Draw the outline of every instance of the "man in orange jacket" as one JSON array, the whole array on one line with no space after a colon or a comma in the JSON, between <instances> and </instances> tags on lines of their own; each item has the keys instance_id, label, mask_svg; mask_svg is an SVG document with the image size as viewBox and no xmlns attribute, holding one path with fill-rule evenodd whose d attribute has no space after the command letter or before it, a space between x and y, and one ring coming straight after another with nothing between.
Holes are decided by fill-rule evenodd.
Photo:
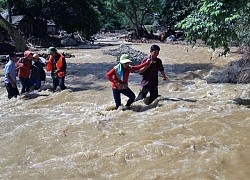
<instances>
[{"instance_id":1,"label":"man in orange jacket","mask_svg":"<svg viewBox=\"0 0 250 180\"><path fill-rule=\"evenodd\" d=\"M53 92L55 92L58 85L59 85L61 90L62 90L66 89L65 82L66 70L67 66L65 57L61 54L58 53L56 48L54 47L50 47L48 50L48 52L50 55L49 59L46 62L46 69L47 71L51 71L51 75L53 80Z\"/></svg>"}]
</instances>

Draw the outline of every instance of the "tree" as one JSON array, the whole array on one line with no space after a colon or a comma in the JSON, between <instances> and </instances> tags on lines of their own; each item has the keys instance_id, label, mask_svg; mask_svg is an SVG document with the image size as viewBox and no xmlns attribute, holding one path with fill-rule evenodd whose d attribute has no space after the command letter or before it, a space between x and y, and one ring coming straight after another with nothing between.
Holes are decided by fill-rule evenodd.
<instances>
[{"instance_id":1,"label":"tree","mask_svg":"<svg viewBox=\"0 0 250 180\"><path fill-rule=\"evenodd\" d=\"M250 30L250 3L249 3L244 7L246 7L244 12L242 12L242 15L236 23L235 25L236 33L236 34L238 38L241 43L242 46L244 46L247 54L250 54L250 33L249 28Z\"/></svg>"},{"instance_id":2,"label":"tree","mask_svg":"<svg viewBox=\"0 0 250 180\"><path fill-rule=\"evenodd\" d=\"M196 10L186 17L183 21L178 24L178 27L180 27L186 31L186 39L194 44L195 44L197 39L201 39L208 45L213 49L223 46L225 51L221 53L224 55L230 50L230 42L235 41L239 41L240 39L238 35L242 30L237 27L238 22L245 16L249 17L246 10L249 9L249 0L243 0L240 1L236 0L219 0L215 1L211 0L201 0ZM249 31L249 24L248 29Z\"/></svg>"},{"instance_id":3,"label":"tree","mask_svg":"<svg viewBox=\"0 0 250 180\"><path fill-rule=\"evenodd\" d=\"M102 28L109 31L110 30L116 30L121 29L122 25L122 18L121 18L119 13L112 7L112 5L111 1L107 0L103 2L99 4L98 3L98 8L101 14L100 17L101 28Z\"/></svg>"},{"instance_id":4,"label":"tree","mask_svg":"<svg viewBox=\"0 0 250 180\"><path fill-rule=\"evenodd\" d=\"M13 26L11 23L12 22L11 17L11 0L7 0L6 3L8 9L9 17L9 22L7 21L0 15L0 26L2 27L9 33L13 40L15 45L15 50L19 52L21 52L25 50L26 48L26 44L24 38L19 34L18 30L14 27ZM3 1L2 4L3 6Z\"/></svg>"},{"instance_id":5,"label":"tree","mask_svg":"<svg viewBox=\"0 0 250 180\"><path fill-rule=\"evenodd\" d=\"M179 22L181 21L189 15L197 6L198 0L164 0L163 3L163 7L160 13L160 20L161 24L165 24L171 29Z\"/></svg>"},{"instance_id":6,"label":"tree","mask_svg":"<svg viewBox=\"0 0 250 180\"><path fill-rule=\"evenodd\" d=\"M42 18L46 20L54 20L59 29L65 30L69 33L79 31L77 32L82 32L83 36L87 38L98 31L100 28L100 14L96 6L99 4L98 0L52 0L54 1L46 0L14 0L16 1L11 1L10 6L11 4L13 14L29 14L34 17L38 17Z\"/></svg>"},{"instance_id":7,"label":"tree","mask_svg":"<svg viewBox=\"0 0 250 180\"><path fill-rule=\"evenodd\" d=\"M160 0L130 0L126 1L120 0L111 0L111 2L114 8L119 12L123 13L130 23L134 28L136 30L136 34L137 38L139 38L143 36L143 27L146 14L150 14L152 15L156 10L157 12L157 7L161 7L160 2Z\"/></svg>"},{"instance_id":8,"label":"tree","mask_svg":"<svg viewBox=\"0 0 250 180\"><path fill-rule=\"evenodd\" d=\"M24 39L19 33L17 29L12 26L12 24L11 24L7 21L0 15L0 26L4 28L4 29L8 31L8 32L12 38L14 42L16 51L18 52L22 52L26 49L26 45Z\"/></svg>"},{"instance_id":9,"label":"tree","mask_svg":"<svg viewBox=\"0 0 250 180\"><path fill-rule=\"evenodd\" d=\"M58 1L60 0L56 0L54 1L50 1L46 10L45 14L48 14L47 18L51 17L59 27L61 29L65 30L70 33L78 31L82 32L83 35L87 38L89 38L92 34L96 33L99 29L100 28L99 13L98 9L91 4L90 1L80 0L64 0Z\"/></svg>"}]
</instances>

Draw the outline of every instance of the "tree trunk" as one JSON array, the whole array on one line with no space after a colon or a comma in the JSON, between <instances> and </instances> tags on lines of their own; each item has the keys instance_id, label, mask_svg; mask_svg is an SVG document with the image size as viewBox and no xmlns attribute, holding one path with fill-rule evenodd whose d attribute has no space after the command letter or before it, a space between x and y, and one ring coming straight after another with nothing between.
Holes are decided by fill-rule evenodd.
<instances>
[{"instance_id":1,"label":"tree trunk","mask_svg":"<svg viewBox=\"0 0 250 180\"><path fill-rule=\"evenodd\" d=\"M12 24L11 24L7 21L0 15L0 26L4 28L4 29L8 31L8 32L12 38L14 42L15 46L15 50L18 52L22 52L26 50L26 44L24 39L19 33L17 29L12 26Z\"/></svg>"},{"instance_id":2,"label":"tree trunk","mask_svg":"<svg viewBox=\"0 0 250 180\"><path fill-rule=\"evenodd\" d=\"M11 11L11 7L10 4L11 4L10 0L7 0L7 4L8 14L9 22L12 23Z\"/></svg>"}]
</instances>

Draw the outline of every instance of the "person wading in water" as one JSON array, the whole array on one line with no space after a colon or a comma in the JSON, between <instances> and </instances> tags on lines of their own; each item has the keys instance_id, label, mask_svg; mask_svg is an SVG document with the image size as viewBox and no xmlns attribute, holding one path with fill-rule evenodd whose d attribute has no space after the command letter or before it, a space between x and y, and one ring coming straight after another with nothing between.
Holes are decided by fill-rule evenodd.
<instances>
[{"instance_id":1,"label":"person wading in water","mask_svg":"<svg viewBox=\"0 0 250 180\"><path fill-rule=\"evenodd\" d=\"M51 76L53 80L53 92L55 92L58 85L59 85L61 90L65 90L66 89L65 82L66 70L67 66L65 57L61 54L58 53L56 48L55 47L51 47L48 49L48 53L50 54L49 60L46 61L46 69L47 71L51 71Z\"/></svg>"},{"instance_id":2,"label":"person wading in water","mask_svg":"<svg viewBox=\"0 0 250 180\"><path fill-rule=\"evenodd\" d=\"M114 67L106 74L107 79L112 82L112 86L113 96L116 104L116 108L117 110L120 105L121 107L121 96L119 95L123 94L129 98L125 106L126 109L129 109L130 105L134 102L135 98L135 94L133 92L128 86L128 82L129 74L134 71L136 71L140 69L148 64L148 61L145 62L137 66L130 66L130 64L132 61L130 60L130 56L127 54L122 54L120 58L120 62Z\"/></svg>"}]
</instances>

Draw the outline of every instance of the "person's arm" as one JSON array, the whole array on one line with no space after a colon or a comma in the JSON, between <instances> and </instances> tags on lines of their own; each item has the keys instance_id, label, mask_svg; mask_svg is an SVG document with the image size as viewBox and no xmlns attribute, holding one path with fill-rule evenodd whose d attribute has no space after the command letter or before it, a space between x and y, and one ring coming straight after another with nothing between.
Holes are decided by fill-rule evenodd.
<instances>
[{"instance_id":1,"label":"person's arm","mask_svg":"<svg viewBox=\"0 0 250 180\"><path fill-rule=\"evenodd\" d=\"M62 71L66 71L66 61L64 57L62 60L62 67L60 69L56 70L55 69L55 73L61 72Z\"/></svg>"},{"instance_id":2,"label":"person's arm","mask_svg":"<svg viewBox=\"0 0 250 180\"><path fill-rule=\"evenodd\" d=\"M16 70L20 70L19 69L24 67L23 59L22 58L18 60L20 61L17 62L17 65Z\"/></svg>"},{"instance_id":3,"label":"person's arm","mask_svg":"<svg viewBox=\"0 0 250 180\"><path fill-rule=\"evenodd\" d=\"M161 60L159 58L158 64L159 62L158 67L159 65L159 70L162 76L164 81L166 81L168 78L165 73L164 70L164 68Z\"/></svg>"},{"instance_id":4,"label":"person's arm","mask_svg":"<svg viewBox=\"0 0 250 180\"><path fill-rule=\"evenodd\" d=\"M52 58L48 58L50 59L46 60L46 71L51 71L52 69Z\"/></svg>"},{"instance_id":5,"label":"person's arm","mask_svg":"<svg viewBox=\"0 0 250 180\"><path fill-rule=\"evenodd\" d=\"M64 57L62 60L62 68L61 66L60 71L66 71L67 66L66 63L66 59Z\"/></svg>"},{"instance_id":6,"label":"person's arm","mask_svg":"<svg viewBox=\"0 0 250 180\"><path fill-rule=\"evenodd\" d=\"M39 57L39 62L42 67L45 67L46 66L46 62L43 62Z\"/></svg>"},{"instance_id":7,"label":"person's arm","mask_svg":"<svg viewBox=\"0 0 250 180\"><path fill-rule=\"evenodd\" d=\"M116 75L115 70L113 67L107 74L106 72L106 77L110 82L114 83L114 84L117 89L121 89L124 85L125 84L120 84L119 81L117 81L116 77L115 79Z\"/></svg>"},{"instance_id":8,"label":"person's arm","mask_svg":"<svg viewBox=\"0 0 250 180\"><path fill-rule=\"evenodd\" d=\"M106 74L106 78L111 82L116 83L117 82L116 79L112 78L115 77L115 69L113 68L108 72Z\"/></svg>"},{"instance_id":9,"label":"person's arm","mask_svg":"<svg viewBox=\"0 0 250 180\"><path fill-rule=\"evenodd\" d=\"M143 62L140 64L136 66L132 66L131 71L136 71L141 69L142 68L146 67L148 63L148 61L144 61L146 62Z\"/></svg>"},{"instance_id":10,"label":"person's arm","mask_svg":"<svg viewBox=\"0 0 250 180\"><path fill-rule=\"evenodd\" d=\"M165 70L161 71L160 72L162 76L164 81L166 81L168 78L165 73L164 71Z\"/></svg>"},{"instance_id":11,"label":"person's arm","mask_svg":"<svg viewBox=\"0 0 250 180\"><path fill-rule=\"evenodd\" d=\"M146 66L145 66L139 70L139 74L141 74L145 72L150 66L152 62L149 58L147 61L148 62Z\"/></svg>"},{"instance_id":12,"label":"person's arm","mask_svg":"<svg viewBox=\"0 0 250 180\"><path fill-rule=\"evenodd\" d=\"M8 79L11 84L11 85L14 89L16 87L16 83L14 82L13 81L11 78L10 74L8 72L6 75Z\"/></svg>"},{"instance_id":13,"label":"person's arm","mask_svg":"<svg viewBox=\"0 0 250 180\"><path fill-rule=\"evenodd\" d=\"M150 66L152 62L150 55L149 57L148 57L141 62L147 62L147 65L143 67L139 70L139 74L141 74L145 72Z\"/></svg>"}]
</instances>

